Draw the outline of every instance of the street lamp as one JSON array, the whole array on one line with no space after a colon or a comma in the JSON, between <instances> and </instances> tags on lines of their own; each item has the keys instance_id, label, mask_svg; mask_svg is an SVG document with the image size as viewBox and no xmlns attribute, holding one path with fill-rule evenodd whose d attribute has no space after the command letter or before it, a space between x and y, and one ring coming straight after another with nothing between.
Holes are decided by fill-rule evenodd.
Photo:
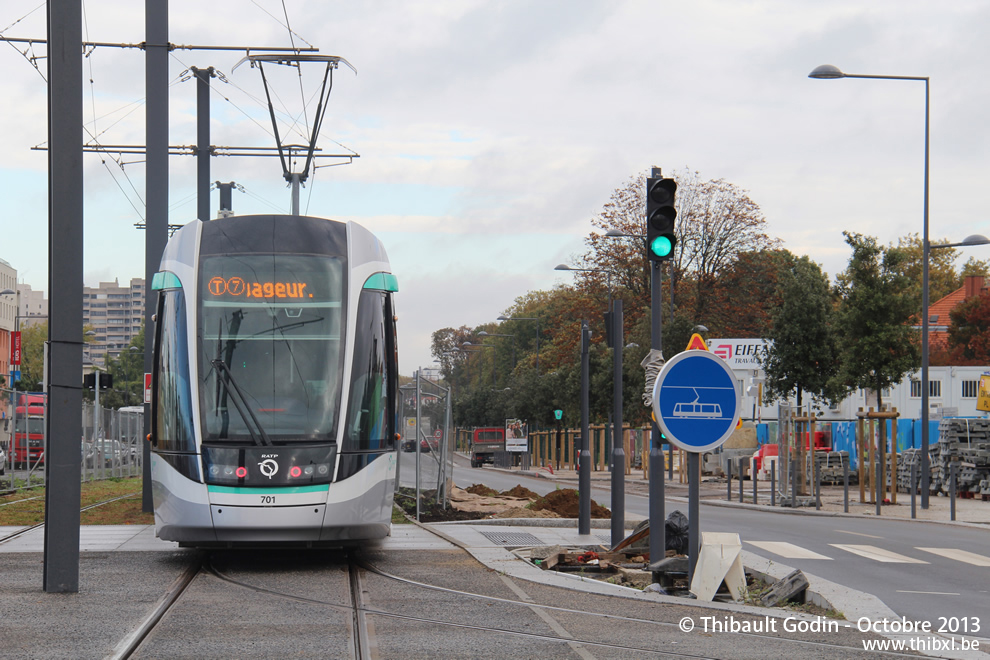
<instances>
[{"instance_id":1,"label":"street lamp","mask_svg":"<svg viewBox=\"0 0 990 660\"><path fill-rule=\"evenodd\" d=\"M532 320L536 321L537 328L536 337L536 367L537 375L539 375L539 360L540 338L540 319L537 317L508 317L504 315L501 315L496 319L500 321L517 320Z\"/></svg>"},{"instance_id":2,"label":"street lamp","mask_svg":"<svg viewBox=\"0 0 990 660\"><path fill-rule=\"evenodd\" d=\"M929 77L874 75L845 73L833 65L822 65L817 67L809 74L809 78L822 79L855 78L923 81L925 85L925 115L923 240L922 269L923 274L922 293L922 369L921 436L922 444L921 449L922 459L921 505L924 510L929 506L929 397L929 252L931 247L929 240Z\"/></svg>"}]
</instances>

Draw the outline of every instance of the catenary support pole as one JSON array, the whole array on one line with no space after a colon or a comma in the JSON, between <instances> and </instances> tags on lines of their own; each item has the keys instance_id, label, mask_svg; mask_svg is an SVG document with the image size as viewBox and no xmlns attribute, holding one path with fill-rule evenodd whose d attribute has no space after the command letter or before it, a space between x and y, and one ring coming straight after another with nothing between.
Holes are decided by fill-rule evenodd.
<instances>
[{"instance_id":1,"label":"catenary support pole","mask_svg":"<svg viewBox=\"0 0 990 660\"><path fill-rule=\"evenodd\" d=\"M210 220L210 160L211 156L210 135L210 78L215 75L213 67L202 69L195 67L190 67L190 71L194 74L197 83L197 215L199 220L205 222Z\"/></svg>"},{"instance_id":2,"label":"catenary support pole","mask_svg":"<svg viewBox=\"0 0 990 660\"><path fill-rule=\"evenodd\" d=\"M59 486L45 489L43 588L47 593L76 593L79 586L79 558L81 482L82 386L82 312L84 216L83 211L82 8L80 0L51 0L47 3L48 55L48 124L49 298L49 333L47 447L45 464L46 484Z\"/></svg>"},{"instance_id":3,"label":"catenary support pole","mask_svg":"<svg viewBox=\"0 0 990 660\"><path fill-rule=\"evenodd\" d=\"M168 239L168 189L169 183L168 150L169 111L168 82L169 47L168 42L168 0L145 0L145 27L146 147L146 220L145 243L145 324L144 373L152 373L152 355L157 297L150 289L155 273L159 270L161 258ZM148 513L153 512L150 442L143 442L143 460L142 511ZM143 436L147 438L152 431L151 406L145 403Z\"/></svg>"}]
</instances>

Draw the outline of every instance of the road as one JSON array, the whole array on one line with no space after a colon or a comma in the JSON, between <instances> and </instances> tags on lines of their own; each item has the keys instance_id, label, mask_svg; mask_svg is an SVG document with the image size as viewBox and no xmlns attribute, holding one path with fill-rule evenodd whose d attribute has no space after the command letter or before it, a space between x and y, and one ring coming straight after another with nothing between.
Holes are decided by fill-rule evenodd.
<instances>
[{"instance_id":1,"label":"road","mask_svg":"<svg viewBox=\"0 0 990 660\"><path fill-rule=\"evenodd\" d=\"M895 612L910 619L929 621L936 627L944 620L977 637L990 638L990 552L990 535L986 529L908 520L806 515L720 506L701 506L701 531L739 533L746 550L845 586L877 596ZM542 495L558 487L552 480L487 469L472 469L458 457L454 474L455 484L463 488L479 482L501 491L520 484ZM626 512L648 518L648 498L627 488ZM592 487L592 498L607 506L610 500L609 490ZM687 512L687 501L666 500L666 513L676 509Z\"/></svg>"}]
</instances>

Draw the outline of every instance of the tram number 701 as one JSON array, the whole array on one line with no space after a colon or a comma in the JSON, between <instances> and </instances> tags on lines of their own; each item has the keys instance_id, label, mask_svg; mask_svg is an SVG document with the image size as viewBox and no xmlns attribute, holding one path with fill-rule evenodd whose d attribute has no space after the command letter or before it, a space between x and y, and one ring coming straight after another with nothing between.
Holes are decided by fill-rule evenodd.
<instances>
[{"instance_id":1,"label":"tram number 701","mask_svg":"<svg viewBox=\"0 0 990 660\"><path fill-rule=\"evenodd\" d=\"M261 495L261 504L276 504L276 497L272 495Z\"/></svg>"}]
</instances>

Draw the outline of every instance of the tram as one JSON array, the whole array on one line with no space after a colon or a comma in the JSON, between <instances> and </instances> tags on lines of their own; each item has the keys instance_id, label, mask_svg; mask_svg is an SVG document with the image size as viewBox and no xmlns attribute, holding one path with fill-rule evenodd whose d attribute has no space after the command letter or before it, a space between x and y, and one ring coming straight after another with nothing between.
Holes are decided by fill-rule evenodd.
<instances>
[{"instance_id":1,"label":"tram","mask_svg":"<svg viewBox=\"0 0 990 660\"><path fill-rule=\"evenodd\" d=\"M158 292L151 392L151 473L157 536L184 546L201 547L291 543L335 545L381 538L390 534L396 467L397 362L393 294L398 288L382 243L363 226L306 216L252 215L193 222L179 229L168 242L151 288Z\"/></svg>"}]
</instances>

